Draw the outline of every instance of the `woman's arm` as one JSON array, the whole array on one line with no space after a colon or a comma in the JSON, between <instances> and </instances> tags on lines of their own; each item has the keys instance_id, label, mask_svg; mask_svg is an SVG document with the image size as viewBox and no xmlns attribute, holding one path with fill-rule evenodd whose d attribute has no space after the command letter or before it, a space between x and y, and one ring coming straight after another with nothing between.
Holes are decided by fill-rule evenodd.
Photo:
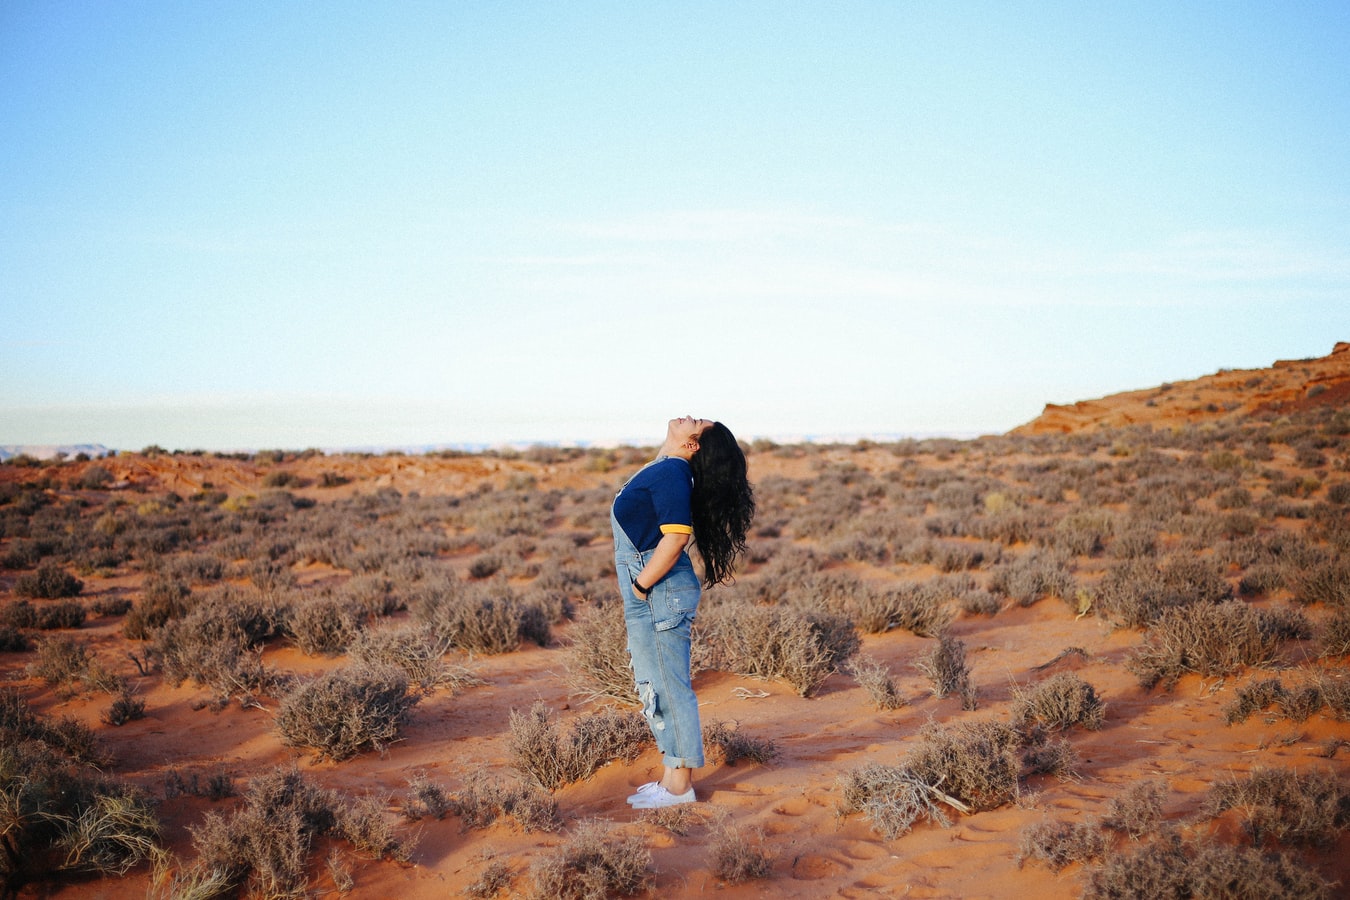
<instances>
[{"instance_id":1,"label":"woman's arm","mask_svg":"<svg viewBox=\"0 0 1350 900\"><path fill-rule=\"evenodd\" d=\"M663 535L651 557L636 579L639 584L651 588L671 570L689 541L691 535L680 533L671 533Z\"/></svg>"}]
</instances>

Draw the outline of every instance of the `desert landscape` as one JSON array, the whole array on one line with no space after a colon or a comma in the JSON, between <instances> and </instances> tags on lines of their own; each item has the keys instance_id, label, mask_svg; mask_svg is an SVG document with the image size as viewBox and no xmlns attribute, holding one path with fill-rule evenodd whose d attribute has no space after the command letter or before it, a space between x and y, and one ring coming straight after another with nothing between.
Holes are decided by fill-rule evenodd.
<instances>
[{"instance_id":1,"label":"desert landscape","mask_svg":"<svg viewBox=\"0 0 1350 900\"><path fill-rule=\"evenodd\" d=\"M839 444L747 444L759 513L737 582L708 591L700 612L696 679L710 761L696 776L699 804L637 813L623 799L661 768L628 691L608 529L608 501L652 448L533 448L475 453L340 455L298 450L227 454L157 449L49 461L21 455L0 466L0 808L5 896L113 900L147 897L704 897L1342 897L1350 880L1350 343L1328 354L1059 406L1005 436Z\"/></svg>"}]
</instances>

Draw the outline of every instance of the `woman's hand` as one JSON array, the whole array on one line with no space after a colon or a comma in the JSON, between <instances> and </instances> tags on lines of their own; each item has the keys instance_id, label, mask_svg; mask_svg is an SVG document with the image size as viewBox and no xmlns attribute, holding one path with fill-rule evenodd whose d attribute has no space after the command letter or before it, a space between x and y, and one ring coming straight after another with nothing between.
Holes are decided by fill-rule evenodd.
<instances>
[{"instance_id":1,"label":"woman's hand","mask_svg":"<svg viewBox=\"0 0 1350 900\"><path fill-rule=\"evenodd\" d=\"M652 588L671 570L689 541L689 534L672 533L663 536L647 564L633 581L634 594L645 601L649 592L641 592L639 585Z\"/></svg>"}]
</instances>

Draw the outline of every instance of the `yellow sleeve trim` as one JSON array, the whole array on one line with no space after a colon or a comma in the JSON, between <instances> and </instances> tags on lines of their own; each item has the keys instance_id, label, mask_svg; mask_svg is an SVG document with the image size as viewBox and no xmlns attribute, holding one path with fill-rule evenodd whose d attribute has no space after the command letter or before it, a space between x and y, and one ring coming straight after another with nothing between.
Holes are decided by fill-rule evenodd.
<instances>
[{"instance_id":1,"label":"yellow sleeve trim","mask_svg":"<svg viewBox=\"0 0 1350 900\"><path fill-rule=\"evenodd\" d=\"M662 534L679 534L692 535L692 527L688 525L678 524L664 524L659 527Z\"/></svg>"}]
</instances>

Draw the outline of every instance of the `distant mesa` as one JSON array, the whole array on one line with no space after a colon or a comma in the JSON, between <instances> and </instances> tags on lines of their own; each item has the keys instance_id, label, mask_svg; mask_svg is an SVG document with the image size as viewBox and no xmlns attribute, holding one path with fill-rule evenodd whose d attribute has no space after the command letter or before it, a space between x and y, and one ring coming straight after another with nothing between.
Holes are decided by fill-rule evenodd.
<instances>
[{"instance_id":1,"label":"distant mesa","mask_svg":"<svg viewBox=\"0 0 1350 900\"><path fill-rule=\"evenodd\" d=\"M66 445L0 445L0 463L21 456L26 456L40 460L51 460L61 458L73 458L82 453L91 458L104 456L113 451L101 444L70 444Z\"/></svg>"},{"instance_id":2,"label":"distant mesa","mask_svg":"<svg viewBox=\"0 0 1350 900\"><path fill-rule=\"evenodd\" d=\"M1131 391L1069 404L1047 404L1041 416L1012 430L1013 435L1064 434L1141 424L1157 427L1174 427L1198 422L1267 415L1283 415L1317 407L1350 407L1350 342L1337 342L1329 355L1321 358L1276 361L1269 369L1225 370L1190 381L1167 383L1151 389Z\"/></svg>"}]
</instances>

